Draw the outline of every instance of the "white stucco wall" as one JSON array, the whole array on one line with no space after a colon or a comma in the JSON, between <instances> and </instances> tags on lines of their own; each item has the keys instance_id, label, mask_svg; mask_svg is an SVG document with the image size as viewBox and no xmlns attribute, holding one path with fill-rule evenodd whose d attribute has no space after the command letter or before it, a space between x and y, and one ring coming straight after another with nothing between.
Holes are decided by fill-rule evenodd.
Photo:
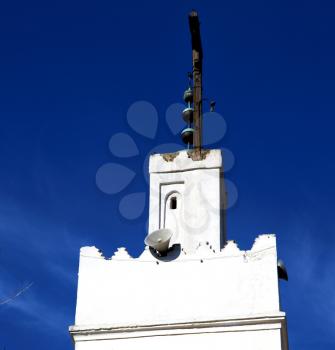
<instances>
[{"instance_id":1,"label":"white stucco wall","mask_svg":"<svg viewBox=\"0 0 335 350\"><path fill-rule=\"evenodd\" d=\"M168 323L195 320L211 320L278 312L279 308L276 247L274 235L265 235L259 237L250 251L240 251L234 243L230 242L223 250L214 253L208 245L201 246L195 254L187 255L183 253L175 260L166 262L157 260L147 248L139 258L133 259L122 249L110 260L104 258L95 247L86 247L81 249L76 313L76 325L106 324L125 325Z\"/></svg>"},{"instance_id":2,"label":"white stucco wall","mask_svg":"<svg viewBox=\"0 0 335 350\"><path fill-rule=\"evenodd\" d=\"M150 184L149 223L149 233L165 227L172 230L174 234L171 244L180 243L186 252L193 253L200 242L208 242L218 251L225 242L223 206L225 197L222 170L222 161L221 150L210 150L203 161L193 161L186 150L175 153L170 159L166 154L156 154L151 156L149 162ZM170 210L167 199L175 191L178 195L178 211Z\"/></svg>"},{"instance_id":3,"label":"white stucco wall","mask_svg":"<svg viewBox=\"0 0 335 350\"><path fill-rule=\"evenodd\" d=\"M233 326L223 325L189 329L185 328L163 329L159 331L155 330L138 330L126 331L114 333L107 330L94 333L88 333L84 335L75 334L76 344L76 350L129 350L136 349L155 350L160 349L164 350L181 349L204 350L204 349L217 350L229 349L230 350L276 350L287 349L287 345L284 340L285 335L285 331L282 327L282 322L283 317L277 317L267 323L253 324L248 324Z\"/></svg>"},{"instance_id":4,"label":"white stucco wall","mask_svg":"<svg viewBox=\"0 0 335 350\"><path fill-rule=\"evenodd\" d=\"M222 158L220 150L211 150L202 161L193 161L186 151L163 155L158 154L151 156L149 164L150 188L149 232L162 228L169 228L174 232L170 244L180 243L180 248L168 253L167 257L157 257L146 247L141 255L135 258L129 256L125 248L119 248L111 258L106 258L96 247L83 247L80 252L80 259L75 324L69 328L77 350L82 350L187 349L270 350L287 349L286 319L284 313L280 311L277 268L276 237L268 234L257 237L251 249L246 251L240 250L234 242L230 241L225 245L223 205L225 201L225 195L222 172ZM177 200L177 208L168 206L171 196Z\"/></svg>"},{"instance_id":5,"label":"white stucco wall","mask_svg":"<svg viewBox=\"0 0 335 350\"><path fill-rule=\"evenodd\" d=\"M221 349L225 343L231 349L282 349L283 326L285 319L284 314L280 312L278 287L276 241L274 235L260 235L249 251L241 251L232 240L220 251L215 251L207 244L200 246L194 254L188 255L183 253L174 261L158 261L147 248L139 258L131 258L124 248L118 250L111 259L107 259L94 247L86 247L81 249L75 325L70 330L76 342L76 349L153 349L161 343L160 348L166 349L192 341L192 349L199 349L209 345L211 349Z\"/></svg>"}]
</instances>

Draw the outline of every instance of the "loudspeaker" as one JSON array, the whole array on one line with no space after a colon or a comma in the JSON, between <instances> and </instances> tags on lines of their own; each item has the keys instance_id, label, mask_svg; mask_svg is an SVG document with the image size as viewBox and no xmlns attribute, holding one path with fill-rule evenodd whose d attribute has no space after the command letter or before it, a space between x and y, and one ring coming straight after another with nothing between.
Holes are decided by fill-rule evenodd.
<instances>
[{"instance_id":1,"label":"loudspeaker","mask_svg":"<svg viewBox=\"0 0 335 350\"><path fill-rule=\"evenodd\" d=\"M160 253L164 253L168 251L169 245L170 240L173 234L171 230L167 229L161 229L154 231L147 236L144 241L144 243L150 247L154 248L156 250Z\"/></svg>"},{"instance_id":2,"label":"loudspeaker","mask_svg":"<svg viewBox=\"0 0 335 350\"><path fill-rule=\"evenodd\" d=\"M281 279L288 281L288 274L285 266L283 261L279 259L278 260L277 264L278 278Z\"/></svg>"}]
</instances>

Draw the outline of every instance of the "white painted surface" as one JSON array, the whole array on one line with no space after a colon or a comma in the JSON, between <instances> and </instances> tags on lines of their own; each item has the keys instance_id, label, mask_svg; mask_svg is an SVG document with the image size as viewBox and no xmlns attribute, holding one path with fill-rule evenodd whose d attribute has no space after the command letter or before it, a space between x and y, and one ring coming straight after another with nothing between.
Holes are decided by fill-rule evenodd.
<instances>
[{"instance_id":1,"label":"white painted surface","mask_svg":"<svg viewBox=\"0 0 335 350\"><path fill-rule=\"evenodd\" d=\"M225 240L223 216L224 190L222 171L222 159L220 150L211 150L203 161L194 161L188 157L187 151L180 151L174 159L169 161L164 159L164 155L156 154L151 156L149 163L150 178L149 233L161 228L169 228L175 233L170 244L180 243L186 252L193 253L199 244L207 242L217 251L224 245ZM177 197L177 212L169 209L169 198L175 193Z\"/></svg>"},{"instance_id":2,"label":"white painted surface","mask_svg":"<svg viewBox=\"0 0 335 350\"><path fill-rule=\"evenodd\" d=\"M214 253L208 245L200 246L195 255L186 255L182 252L176 260L166 262L159 261L147 250L137 259L131 258L124 249L117 252L111 260L105 259L95 247L81 248L76 317L76 325L95 325L100 324L119 325L137 325L211 320L278 312L279 306L277 271L277 261L275 237L271 235L259 236L251 251L240 251L232 241L221 251Z\"/></svg>"},{"instance_id":3,"label":"white painted surface","mask_svg":"<svg viewBox=\"0 0 335 350\"><path fill-rule=\"evenodd\" d=\"M168 161L164 160L161 154L155 154L150 157L149 168L149 173L174 172L176 171L196 169L221 168L222 164L221 149L211 149L207 155L205 159L198 161L193 161L188 155L188 151L186 150L179 151L177 157L174 158L173 161Z\"/></svg>"},{"instance_id":4,"label":"white painted surface","mask_svg":"<svg viewBox=\"0 0 335 350\"><path fill-rule=\"evenodd\" d=\"M278 287L276 243L275 235L261 235L256 240L251 250L242 252L231 240L223 250L215 252L207 245L200 246L194 254L188 255L183 253L173 261L159 261L146 249L140 257L135 259L129 256L124 248L119 249L110 260L105 259L100 251L94 247L81 248L77 304L75 325L71 330L77 350L96 349L154 349L160 344L160 349L180 348L192 345L192 349L203 349L206 345L213 349L223 349L226 345L230 349L285 349L285 314L280 312Z\"/></svg>"},{"instance_id":5,"label":"white painted surface","mask_svg":"<svg viewBox=\"0 0 335 350\"><path fill-rule=\"evenodd\" d=\"M180 243L182 248L179 255L174 251L165 258L158 259L146 248L139 258L132 258L124 248L119 248L110 259L106 259L96 247L81 248L75 325L69 328L77 350L85 350L182 349L190 348L194 350L208 348L212 350L220 349L239 350L287 350L286 315L280 311L278 285L276 239L274 235L260 235L250 250L242 252L233 241L229 241L224 248L220 249L225 240L223 232L223 213L224 193L221 152L213 149L203 161L192 161L184 150L172 160L167 162L160 154L150 157L150 195L149 232L162 228L171 228L175 233L170 244ZM170 208L170 200L173 195L177 200L177 209Z\"/></svg>"},{"instance_id":6,"label":"white painted surface","mask_svg":"<svg viewBox=\"0 0 335 350\"><path fill-rule=\"evenodd\" d=\"M270 318L261 318L252 324L247 320L239 320L238 324L229 325L229 323L225 322L204 325L188 324L186 328L185 325L179 325L172 327L168 326L161 329L155 329L152 327L149 329L125 329L116 331L111 329L90 329L85 332L81 331L71 330L76 343L76 350L123 350L140 349L157 350L184 349L201 350L205 349L218 350L226 349L233 350L274 350L287 349L285 342L283 341L285 337L285 327L283 327L283 315Z\"/></svg>"}]
</instances>

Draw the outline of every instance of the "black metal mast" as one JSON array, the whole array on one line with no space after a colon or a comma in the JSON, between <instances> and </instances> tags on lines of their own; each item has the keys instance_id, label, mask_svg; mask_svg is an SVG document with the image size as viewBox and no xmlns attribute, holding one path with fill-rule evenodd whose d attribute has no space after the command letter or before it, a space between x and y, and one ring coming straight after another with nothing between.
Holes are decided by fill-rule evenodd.
<instances>
[{"instance_id":1,"label":"black metal mast","mask_svg":"<svg viewBox=\"0 0 335 350\"><path fill-rule=\"evenodd\" d=\"M194 129L193 144L195 156L195 160L201 160L202 136L202 64L203 56L201 40L200 29L200 24L198 15L197 11L192 10L189 15L189 25L191 34L192 48L193 81L193 90L194 112Z\"/></svg>"}]
</instances>

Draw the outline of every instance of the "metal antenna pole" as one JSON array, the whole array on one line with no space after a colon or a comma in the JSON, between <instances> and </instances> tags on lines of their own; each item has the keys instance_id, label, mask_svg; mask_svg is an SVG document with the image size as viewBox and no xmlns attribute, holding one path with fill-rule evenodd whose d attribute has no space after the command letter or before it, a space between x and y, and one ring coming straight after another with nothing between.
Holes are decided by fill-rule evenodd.
<instances>
[{"instance_id":1,"label":"metal antenna pole","mask_svg":"<svg viewBox=\"0 0 335 350\"><path fill-rule=\"evenodd\" d=\"M189 25L191 34L192 44L192 52L193 74L193 90L194 112L194 140L193 140L195 156L195 160L201 160L202 136L202 62L203 56L201 40L200 29L200 24L198 14L194 9L189 15Z\"/></svg>"}]
</instances>

